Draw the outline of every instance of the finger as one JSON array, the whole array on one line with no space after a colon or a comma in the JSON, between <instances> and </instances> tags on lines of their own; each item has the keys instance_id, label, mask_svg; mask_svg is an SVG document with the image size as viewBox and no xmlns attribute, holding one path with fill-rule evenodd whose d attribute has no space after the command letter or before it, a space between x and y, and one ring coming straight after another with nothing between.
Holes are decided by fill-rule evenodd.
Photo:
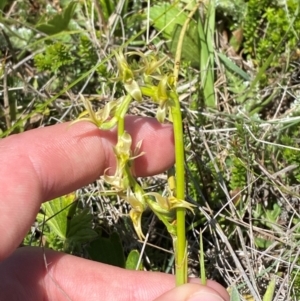
<instances>
[{"instance_id":1,"label":"finger","mask_svg":"<svg viewBox=\"0 0 300 301\"><path fill-rule=\"evenodd\" d=\"M51 300L64 301L68 300L77 301L96 301L100 300L105 301L125 301L148 301L153 300L174 287L175 280L174 276L161 273L153 272L130 271L95 262L69 255L48 250L43 254L43 249L26 247L16 250L13 255L0 264L0 288L2 300L20 300L25 301L38 300ZM224 288L218 288L220 296L226 296L223 301L229 301L228 295ZM191 287L187 286L187 292L194 293L202 289L199 285L190 284L196 286L195 290ZM217 295L217 290L209 289L203 291L211 292ZM186 299L169 299L173 301ZM156 299L160 301L168 299ZM212 281L207 284L212 285ZM181 291L182 296L186 296ZM47 263L47 271L45 266Z\"/></svg>"},{"instance_id":2,"label":"finger","mask_svg":"<svg viewBox=\"0 0 300 301\"><path fill-rule=\"evenodd\" d=\"M229 301L229 298L224 299L221 296L217 291L208 286L204 286L202 285L189 283L175 288L167 292L156 299L154 300L157 301Z\"/></svg>"},{"instance_id":3,"label":"finger","mask_svg":"<svg viewBox=\"0 0 300 301\"><path fill-rule=\"evenodd\" d=\"M212 289L218 293L224 300L229 301L229 295L226 289L220 284L214 281L208 279L206 285L208 287ZM192 278L188 281L191 283L198 284L198 285L202 283L201 282L199 278Z\"/></svg>"},{"instance_id":4,"label":"finger","mask_svg":"<svg viewBox=\"0 0 300 301\"><path fill-rule=\"evenodd\" d=\"M101 131L89 123L83 122L72 125L68 124L62 124L30 131L17 135L11 136L0 141L0 179L0 190L1 194L0 201L1 210L0 229L7 229L2 233L0 241L0 261L7 256L18 245L33 221L39 209L41 202L70 192L97 179L107 168L115 166L115 160L112 148L117 139L116 131ZM126 129L132 136L134 148L138 141L143 140L141 151L145 152L145 155L138 158L135 164L135 174L142 176L151 175L163 171L172 165L174 160L173 151L173 139L171 126L159 124L155 119L147 118L129 117L126 121Z\"/></svg>"}]
</instances>

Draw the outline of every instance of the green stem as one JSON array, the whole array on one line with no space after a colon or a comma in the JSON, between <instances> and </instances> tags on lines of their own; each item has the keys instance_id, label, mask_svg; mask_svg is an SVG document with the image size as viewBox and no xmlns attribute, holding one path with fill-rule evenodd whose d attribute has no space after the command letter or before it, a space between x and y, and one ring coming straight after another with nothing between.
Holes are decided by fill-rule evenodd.
<instances>
[{"instance_id":1,"label":"green stem","mask_svg":"<svg viewBox=\"0 0 300 301\"><path fill-rule=\"evenodd\" d=\"M200 232L200 273L201 283L202 285L206 285L206 275L205 270L204 253L203 242L202 229Z\"/></svg>"},{"instance_id":2,"label":"green stem","mask_svg":"<svg viewBox=\"0 0 300 301\"><path fill-rule=\"evenodd\" d=\"M182 118L180 108L180 104L176 89L178 78L184 37L186 33L189 23L200 4L200 1L189 14L182 27L178 41L175 57L175 63L173 72L174 80L174 89L170 96L174 100L174 105L170 107L173 121L173 125L175 144L175 162L176 184L176 198L183 200L185 199L185 187L184 164L184 148L183 137ZM176 285L178 286L187 283L187 248L185 231L185 208L176 208L177 230L177 238L173 238L176 257Z\"/></svg>"},{"instance_id":3,"label":"green stem","mask_svg":"<svg viewBox=\"0 0 300 301\"><path fill-rule=\"evenodd\" d=\"M117 124L118 130L118 137L121 137L123 134L125 130L125 116L128 110L128 108L132 100L132 97L128 94L127 94L122 102L115 115L118 121L118 126Z\"/></svg>"},{"instance_id":4,"label":"green stem","mask_svg":"<svg viewBox=\"0 0 300 301\"><path fill-rule=\"evenodd\" d=\"M173 92L172 91L171 96L174 101L174 106L172 106L171 110L173 122L173 127L175 143L175 163L176 185L176 198L180 200L185 200L185 186L184 163L184 148L183 137L182 118L180 109L180 105L177 93ZM177 232L177 239L174 240L175 244L176 262L176 285L178 286L183 284L187 282L187 273L186 269L187 263L186 251L185 218L185 208L176 208Z\"/></svg>"}]
</instances>

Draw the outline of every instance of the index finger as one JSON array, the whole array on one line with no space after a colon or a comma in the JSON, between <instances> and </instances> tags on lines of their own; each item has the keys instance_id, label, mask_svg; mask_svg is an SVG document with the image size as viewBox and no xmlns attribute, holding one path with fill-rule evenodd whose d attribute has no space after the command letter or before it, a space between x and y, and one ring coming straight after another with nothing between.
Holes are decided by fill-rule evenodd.
<instances>
[{"instance_id":1,"label":"index finger","mask_svg":"<svg viewBox=\"0 0 300 301\"><path fill-rule=\"evenodd\" d=\"M101 131L92 124L84 122L72 125L68 124L62 124L30 131L17 135L11 136L0 141L0 179L0 190L1 194L0 201L1 210L0 229L6 229L1 236L0 249L0 261L9 255L20 242L33 221L39 209L41 202L68 193L93 181L101 175L107 167L115 167L115 160L112 149L116 142L117 138L115 131ZM126 129L131 134L134 146L138 141L143 140L141 151L146 153L137 159L135 165L135 173L140 176L152 175L163 171L172 165L174 160L173 149L173 139L171 125L162 125L152 118L128 117L126 121Z\"/></svg>"}]
</instances>

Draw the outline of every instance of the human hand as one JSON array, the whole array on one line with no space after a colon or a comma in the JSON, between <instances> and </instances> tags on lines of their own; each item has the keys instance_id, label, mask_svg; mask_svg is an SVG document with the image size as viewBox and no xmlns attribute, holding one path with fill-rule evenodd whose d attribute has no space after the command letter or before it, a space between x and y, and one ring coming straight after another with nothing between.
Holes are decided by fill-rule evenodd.
<instances>
[{"instance_id":1,"label":"human hand","mask_svg":"<svg viewBox=\"0 0 300 301\"><path fill-rule=\"evenodd\" d=\"M29 301L48 300L71 300L75 301L86 300L119 301L117 300L139 301L165 301L170 300L174 301L193 300L188 298L194 294L199 301L229 300L226 290L213 281L208 281L207 287L192 283L174 288L175 276L152 272L129 271L69 255L49 250L44 251L39 248L27 247L16 249L34 220L42 202L52 199L75 190L95 180L109 167L115 168L115 163L112 147L116 142L116 133L112 131L99 131L93 124L83 122L72 125L62 124L30 131L0 140L0 206L1 210L0 225L1 232L0 247L0 300L10 301L17 300ZM135 160L135 173L140 176L152 175L164 171L174 163L172 129L170 125L160 125L156 120L149 118L127 117L126 127L133 139L133 145L143 139L141 151L147 153ZM47 260L48 265L46 270L44 256Z\"/></svg>"}]
</instances>

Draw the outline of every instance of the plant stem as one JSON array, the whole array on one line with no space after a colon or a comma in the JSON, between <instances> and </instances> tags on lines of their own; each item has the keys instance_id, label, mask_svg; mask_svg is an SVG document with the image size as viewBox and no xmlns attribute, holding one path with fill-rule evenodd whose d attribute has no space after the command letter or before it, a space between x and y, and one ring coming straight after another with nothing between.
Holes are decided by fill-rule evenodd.
<instances>
[{"instance_id":1,"label":"plant stem","mask_svg":"<svg viewBox=\"0 0 300 301\"><path fill-rule=\"evenodd\" d=\"M172 106L171 110L173 122L173 126L175 143L175 163L176 185L176 198L183 200L185 199L185 187L184 164L184 150L183 135L182 120L179 101L177 93L173 92L172 91L171 96L174 101L174 106ZM185 224L185 208L177 208L176 211L177 235L177 239L174 240L175 244L174 245L176 256L176 285L178 286L183 284L187 282L186 259L186 247Z\"/></svg>"},{"instance_id":2,"label":"plant stem","mask_svg":"<svg viewBox=\"0 0 300 301\"><path fill-rule=\"evenodd\" d=\"M132 100L132 97L128 94L127 94L122 102L115 115L118 120L118 126L117 124L118 130L118 137L121 137L125 130L125 116L128 110L128 108Z\"/></svg>"},{"instance_id":3,"label":"plant stem","mask_svg":"<svg viewBox=\"0 0 300 301\"><path fill-rule=\"evenodd\" d=\"M175 164L176 186L176 198L183 200L185 199L185 186L184 163L184 149L183 134L182 119L179 99L176 90L180 65L181 56L181 52L183 44L183 40L189 23L193 15L198 10L199 3L188 16L181 30L176 51L174 71L173 73L174 77L174 91L170 95L174 102L174 106L171 106L175 144ZM178 286L187 283L187 249L185 223L185 216L186 208L176 208L177 237L173 239L176 257L176 285Z\"/></svg>"},{"instance_id":4,"label":"plant stem","mask_svg":"<svg viewBox=\"0 0 300 301\"><path fill-rule=\"evenodd\" d=\"M206 285L206 275L205 270L204 253L203 242L202 229L200 232L200 263L200 273L201 283L202 285Z\"/></svg>"}]
</instances>

